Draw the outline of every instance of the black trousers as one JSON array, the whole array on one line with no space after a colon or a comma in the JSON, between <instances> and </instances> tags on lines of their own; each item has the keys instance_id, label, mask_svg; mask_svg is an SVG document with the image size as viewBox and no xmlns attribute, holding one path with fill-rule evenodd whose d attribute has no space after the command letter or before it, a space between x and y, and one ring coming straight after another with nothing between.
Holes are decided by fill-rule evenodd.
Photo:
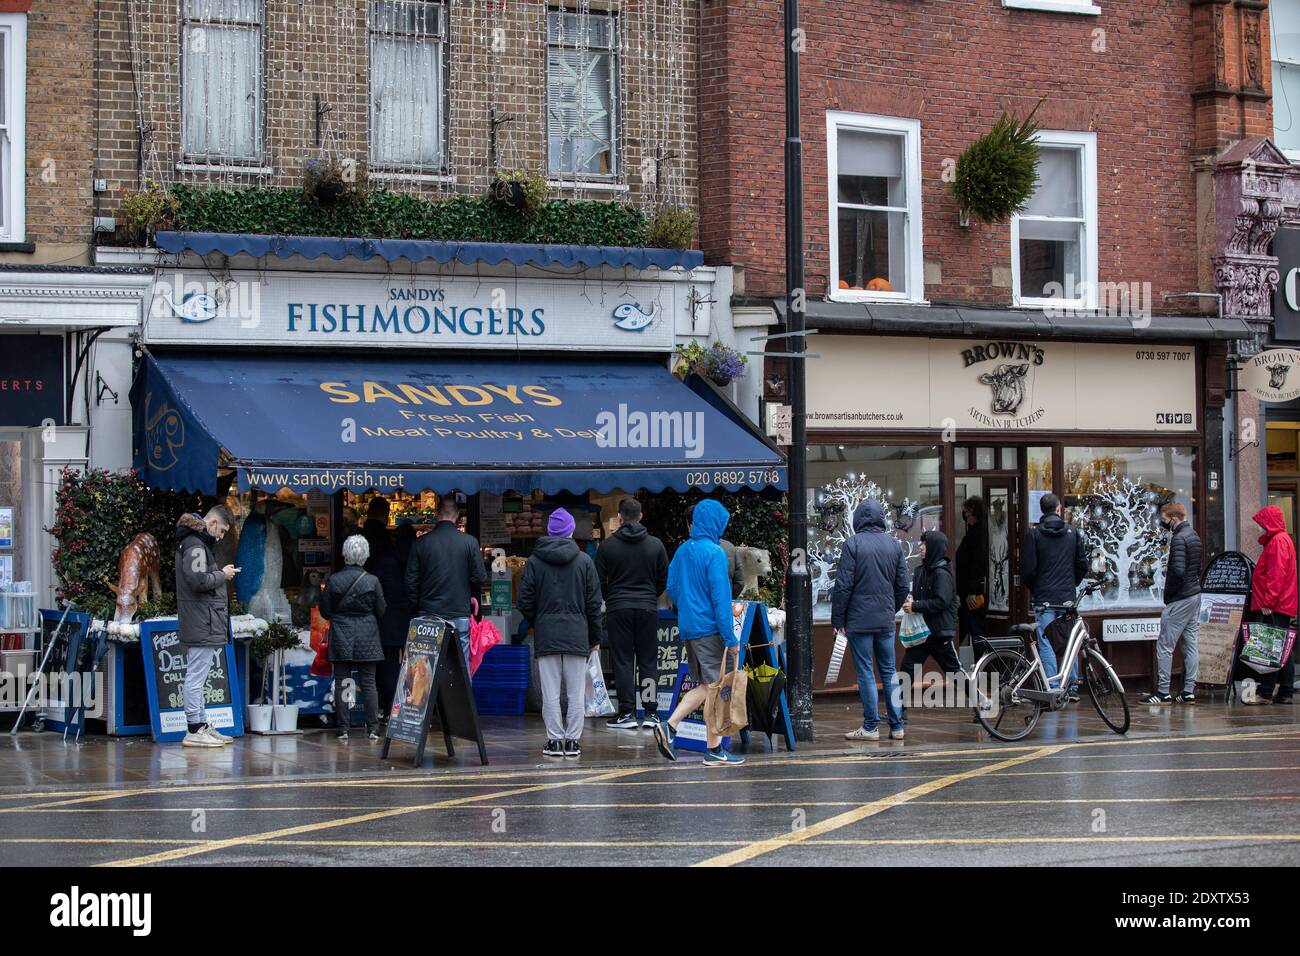
<instances>
[{"instance_id":1,"label":"black trousers","mask_svg":"<svg viewBox=\"0 0 1300 956\"><path fill-rule=\"evenodd\" d=\"M349 709L343 702L344 683L355 668L358 673L366 717L367 729L374 732L378 727L378 701L376 687L376 661L367 662L333 662L334 676L335 710L339 731L348 731L350 727L350 718Z\"/></svg>"},{"instance_id":2,"label":"black trousers","mask_svg":"<svg viewBox=\"0 0 1300 956\"><path fill-rule=\"evenodd\" d=\"M1251 679L1257 682L1257 694L1264 698L1272 698L1276 689L1280 686L1278 698L1282 700L1291 700L1294 694L1296 649L1294 646L1289 658L1279 671L1269 674L1259 674L1239 659L1243 640L1239 638L1237 645L1237 657L1232 679L1236 680ZM1257 612L1248 612L1246 620L1261 620L1276 627L1289 628L1290 616L1278 613L1264 615Z\"/></svg>"},{"instance_id":3,"label":"black trousers","mask_svg":"<svg viewBox=\"0 0 1300 956\"><path fill-rule=\"evenodd\" d=\"M376 675L380 719L386 719L391 710L400 670L401 657L404 650L404 646L392 646L384 645L384 660L377 662Z\"/></svg>"},{"instance_id":4,"label":"black trousers","mask_svg":"<svg viewBox=\"0 0 1300 956\"><path fill-rule=\"evenodd\" d=\"M961 666L951 636L941 637L932 633L926 640L919 644L907 648L899 669L900 673L907 673L911 679L915 679L915 668L920 665L924 674L924 665L927 659L932 657L946 673L961 673Z\"/></svg>"},{"instance_id":5,"label":"black trousers","mask_svg":"<svg viewBox=\"0 0 1300 956\"><path fill-rule=\"evenodd\" d=\"M636 609L617 609L606 612L606 628L610 643L614 666L619 715L635 714L638 699L647 715L654 715L657 711L657 684L658 680L657 649L658 616L656 610ZM640 685L636 680L639 671Z\"/></svg>"},{"instance_id":6,"label":"black trousers","mask_svg":"<svg viewBox=\"0 0 1300 956\"><path fill-rule=\"evenodd\" d=\"M987 635L987 607L982 607L975 610L969 609L966 604L967 595L960 595L958 609L959 621L959 632L962 639L968 639L972 647L974 658L976 662L989 648L984 639Z\"/></svg>"}]
</instances>

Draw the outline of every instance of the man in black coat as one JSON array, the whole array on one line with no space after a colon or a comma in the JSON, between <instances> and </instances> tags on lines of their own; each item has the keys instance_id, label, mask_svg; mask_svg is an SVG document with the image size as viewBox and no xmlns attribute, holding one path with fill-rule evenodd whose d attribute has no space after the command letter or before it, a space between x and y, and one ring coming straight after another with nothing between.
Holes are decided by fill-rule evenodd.
<instances>
[{"instance_id":1,"label":"man in black coat","mask_svg":"<svg viewBox=\"0 0 1300 956\"><path fill-rule=\"evenodd\" d=\"M1042 520L1026 537L1022 556L1021 577L1023 585L1029 590L1032 604L1036 607L1039 651L1049 678L1059 672L1056 656L1046 634L1047 627L1060 613L1052 608L1037 609L1037 605L1069 603L1076 600L1078 586L1087 574L1088 566L1086 543L1081 532L1065 523L1058 513L1060 503L1057 495L1049 493L1041 499ZM1070 676L1071 700L1077 700L1078 667L1077 662Z\"/></svg>"},{"instance_id":2,"label":"man in black coat","mask_svg":"<svg viewBox=\"0 0 1300 956\"><path fill-rule=\"evenodd\" d=\"M405 571L409 550L400 551L388 529L389 502L381 496L370 500L362 533L369 544L370 556L364 569L378 579L386 599L386 609L380 620L380 636L384 657L376 666L380 721L386 721L395 694L401 656L404 649L413 608L405 587Z\"/></svg>"},{"instance_id":3,"label":"man in black coat","mask_svg":"<svg viewBox=\"0 0 1300 956\"><path fill-rule=\"evenodd\" d=\"M487 576L478 539L457 529L459 509L452 493L440 498L437 513L438 522L433 529L416 540L406 564L405 590L417 616L433 616L451 622L456 629L468 671L470 655L469 641L471 598L477 598Z\"/></svg>"},{"instance_id":4,"label":"man in black coat","mask_svg":"<svg viewBox=\"0 0 1300 956\"><path fill-rule=\"evenodd\" d=\"M665 591L669 564L664 544L641 525L642 507L635 498L625 498L620 502L619 513L622 524L616 533L601 544L596 557L596 566L605 598L606 626L613 655L619 712L605 724L613 729L637 729L635 670L640 674L642 691L640 697L644 713L642 727L652 729L657 721L657 667L658 596Z\"/></svg>"},{"instance_id":5,"label":"man in black coat","mask_svg":"<svg viewBox=\"0 0 1300 956\"><path fill-rule=\"evenodd\" d=\"M983 498L971 496L962 504L962 519L966 529L955 555L955 575L958 600L958 624L961 638L970 638L974 658L978 659L988 648L983 639L987 636L987 581L989 561L987 530Z\"/></svg>"},{"instance_id":6,"label":"man in black coat","mask_svg":"<svg viewBox=\"0 0 1300 956\"><path fill-rule=\"evenodd\" d=\"M903 611L921 613L931 633L927 639L907 649L900 670L909 676L915 687L921 683L921 670L927 658L933 657L948 674L960 673L961 667L953 642L958 618L958 599L954 577L947 555L947 538L941 531L930 531L923 536L921 547L922 564L915 573L910 597L903 606Z\"/></svg>"}]
</instances>

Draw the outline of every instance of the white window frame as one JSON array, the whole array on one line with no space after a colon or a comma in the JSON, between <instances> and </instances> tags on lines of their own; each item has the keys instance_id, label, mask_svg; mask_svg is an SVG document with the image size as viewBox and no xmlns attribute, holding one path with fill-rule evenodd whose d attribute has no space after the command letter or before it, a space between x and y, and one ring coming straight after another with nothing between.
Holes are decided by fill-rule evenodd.
<instances>
[{"instance_id":1,"label":"white window frame","mask_svg":"<svg viewBox=\"0 0 1300 956\"><path fill-rule=\"evenodd\" d=\"M828 110L826 115L827 133L827 204L829 212L829 258L827 298L834 301L859 302L899 302L926 304L924 288L923 235L921 192L920 121L916 119ZM895 210L907 214L907 257L908 290L890 292L842 289L838 287L839 277L838 241L840 204L838 200L838 133L839 129L904 135L905 186L908 204Z\"/></svg>"},{"instance_id":2,"label":"white window frame","mask_svg":"<svg viewBox=\"0 0 1300 956\"><path fill-rule=\"evenodd\" d=\"M1087 0L1002 0L1002 5L1006 8L1030 10L1068 14L1097 15L1101 14L1101 8Z\"/></svg>"},{"instance_id":3,"label":"white window frame","mask_svg":"<svg viewBox=\"0 0 1300 956\"><path fill-rule=\"evenodd\" d=\"M544 50L544 79L543 131L546 148L546 176L549 184L554 184L558 188L571 187L575 184L621 184L623 158L621 144L622 120L620 108L622 59L621 52L621 32L623 24L616 8L593 6L584 12L555 2L546 5L546 27ZM610 21L611 36L609 46L588 48L608 55L610 64L610 172L604 174L556 169L550 166L550 106L551 84L550 54L553 49L571 50L575 47L552 42L550 36L550 17L554 14L582 15L589 17L607 17Z\"/></svg>"},{"instance_id":4,"label":"white window frame","mask_svg":"<svg viewBox=\"0 0 1300 956\"><path fill-rule=\"evenodd\" d=\"M368 24L368 99L367 104L369 129L370 175L386 173L391 181L399 180L440 182L448 179L448 92L450 42L449 37L450 4L444 0L436 0L438 25L438 33L417 37L407 34L390 34L376 29L373 20L373 6L371 0L366 0ZM435 42L441 46L439 85L438 161L432 164L412 162L381 162L374 157L377 121L374 112L374 51L376 39L388 36L405 36L427 42ZM436 5L433 0L428 5Z\"/></svg>"},{"instance_id":5,"label":"white window frame","mask_svg":"<svg viewBox=\"0 0 1300 956\"><path fill-rule=\"evenodd\" d=\"M3 94L6 98L4 114L6 131L0 137L0 176L4 176L3 208L0 212L0 243L25 243L25 176L26 167L25 144L26 46L27 14L0 14L0 44L3 48L6 80Z\"/></svg>"},{"instance_id":6,"label":"white window frame","mask_svg":"<svg viewBox=\"0 0 1300 956\"><path fill-rule=\"evenodd\" d=\"M1083 217L1027 217L1049 222L1083 222L1084 235L1080 251L1083 294L1072 299L1025 296L1020 295L1020 214L1013 214L1011 221L1011 251L1013 303L1014 307L1092 310L1097 309L1098 261L1098 236L1096 134L1091 132L1067 131L1039 131L1035 138L1041 146L1067 148L1077 150L1081 165L1079 180L1081 190L1080 205L1084 213Z\"/></svg>"},{"instance_id":7,"label":"white window frame","mask_svg":"<svg viewBox=\"0 0 1300 956\"><path fill-rule=\"evenodd\" d=\"M1292 66L1300 67L1300 50L1295 51L1288 57L1279 57L1276 39L1277 35L1273 16L1274 6L1270 3L1268 12L1269 20L1270 46L1270 72L1276 63L1282 63ZM1300 149L1279 147L1284 155L1294 163L1300 163ZM1300 103L1288 103L1291 118L1292 122L1300 122ZM1277 116L1276 104L1273 109L1274 119L1274 131L1273 142L1277 142L1276 124ZM1276 102L1276 88L1277 84L1273 84L1274 98Z\"/></svg>"},{"instance_id":8,"label":"white window frame","mask_svg":"<svg viewBox=\"0 0 1300 956\"><path fill-rule=\"evenodd\" d=\"M185 1L178 0L180 27L181 55L179 85L182 163L209 170L245 171L255 173L261 171L245 167L262 167L266 157L267 141L266 118L266 67L268 24L268 0L259 0L260 20L255 27L242 22L235 23L216 19L208 21L185 17ZM185 95L186 69L185 58L189 46L187 31L191 23L210 26L257 30L259 41L257 51L257 94L256 115L254 120L255 146L254 153L248 156L238 156L227 153L189 153L184 151L186 118Z\"/></svg>"}]
</instances>

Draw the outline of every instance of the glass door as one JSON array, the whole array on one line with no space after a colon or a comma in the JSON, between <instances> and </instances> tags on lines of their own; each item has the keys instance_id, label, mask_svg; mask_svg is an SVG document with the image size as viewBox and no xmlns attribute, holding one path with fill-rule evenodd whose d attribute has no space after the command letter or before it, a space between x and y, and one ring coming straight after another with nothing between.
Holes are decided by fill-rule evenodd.
<instances>
[{"instance_id":1,"label":"glass door","mask_svg":"<svg viewBox=\"0 0 1300 956\"><path fill-rule=\"evenodd\" d=\"M1007 635L1011 624L1021 621L1019 609L1019 514L1017 490L1017 479L1008 477L990 477L983 480L983 493L987 526L988 554L987 605L988 633L992 636Z\"/></svg>"}]
</instances>

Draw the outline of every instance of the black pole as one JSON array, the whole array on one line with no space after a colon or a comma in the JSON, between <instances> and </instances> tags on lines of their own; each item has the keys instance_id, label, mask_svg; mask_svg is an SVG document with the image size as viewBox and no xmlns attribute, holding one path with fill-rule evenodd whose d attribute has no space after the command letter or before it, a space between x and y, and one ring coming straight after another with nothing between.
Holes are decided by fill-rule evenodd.
<instances>
[{"instance_id":1,"label":"black pole","mask_svg":"<svg viewBox=\"0 0 1300 956\"><path fill-rule=\"evenodd\" d=\"M808 530L806 480L806 423L805 358L789 358L788 392L792 413L792 439L789 462L789 539L791 563L787 579L787 610L789 685L791 689L793 728L798 741L812 740L812 643L810 578L807 565ZM787 293L787 332L802 333L805 328L805 317L802 152L799 109L799 50L802 46L797 0L785 0L784 13L786 138L785 143L785 214ZM788 339L792 353L805 353L805 336L796 333Z\"/></svg>"}]
</instances>

